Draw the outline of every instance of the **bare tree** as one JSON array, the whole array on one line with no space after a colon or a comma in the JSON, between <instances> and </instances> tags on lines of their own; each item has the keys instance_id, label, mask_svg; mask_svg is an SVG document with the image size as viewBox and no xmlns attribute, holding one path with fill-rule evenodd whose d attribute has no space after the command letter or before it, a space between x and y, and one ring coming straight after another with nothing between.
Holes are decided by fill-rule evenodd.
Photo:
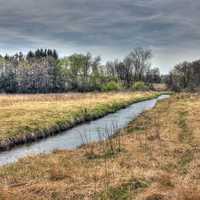
<instances>
[{"instance_id":1,"label":"bare tree","mask_svg":"<svg viewBox=\"0 0 200 200\"><path fill-rule=\"evenodd\" d=\"M147 72L151 65L150 62L151 57L152 59L152 54L151 50L146 50L142 48L137 48L128 55L128 60L129 58L132 65L133 71L134 81L138 81L143 80L144 77L146 72Z\"/></svg>"}]
</instances>

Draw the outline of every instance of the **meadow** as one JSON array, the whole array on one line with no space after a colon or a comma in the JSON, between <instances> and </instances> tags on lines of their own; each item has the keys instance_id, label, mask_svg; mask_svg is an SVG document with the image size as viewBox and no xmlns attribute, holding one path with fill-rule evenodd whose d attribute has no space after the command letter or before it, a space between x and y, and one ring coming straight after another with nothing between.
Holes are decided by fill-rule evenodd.
<instances>
[{"instance_id":1,"label":"meadow","mask_svg":"<svg viewBox=\"0 0 200 200\"><path fill-rule=\"evenodd\" d=\"M132 103L155 97L160 94L156 92L110 92L106 93L85 93L51 94L20 95L0 95L0 149L2 150L9 149L16 145L26 143L52 135L56 134L73 126L82 122L83 122L101 117L111 112L114 112L119 109L127 106Z\"/></svg>"},{"instance_id":2,"label":"meadow","mask_svg":"<svg viewBox=\"0 0 200 200\"><path fill-rule=\"evenodd\" d=\"M155 108L142 114L139 118L130 123L128 127L115 137L102 142L89 144L76 150L70 151L60 150L48 155L41 155L22 159L14 164L6 166L0 168L0 199L30 199L39 200L48 199L75 199L126 200L132 199L139 200L199 200L200 198L200 138L199 134L200 130L200 95L196 94L179 94L173 96L169 99L159 102Z\"/></svg>"}]
</instances>

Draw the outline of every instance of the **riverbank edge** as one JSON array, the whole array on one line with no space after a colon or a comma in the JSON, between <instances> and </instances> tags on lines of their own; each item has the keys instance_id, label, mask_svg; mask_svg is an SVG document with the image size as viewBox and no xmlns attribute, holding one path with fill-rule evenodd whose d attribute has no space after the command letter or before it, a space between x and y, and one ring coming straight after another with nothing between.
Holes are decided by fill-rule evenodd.
<instances>
[{"instance_id":1,"label":"riverbank edge","mask_svg":"<svg viewBox=\"0 0 200 200\"><path fill-rule=\"evenodd\" d=\"M146 97L132 98L134 99L126 102L113 102L112 105L103 105L105 106L103 112L99 113L98 114L98 109L96 112L96 106L93 111L92 109L93 112L89 113L88 114L87 109L83 110L83 111L79 117L70 122L64 122L56 125L49 128L45 129L32 133L28 133L20 136L8 138L1 141L0 142L0 152L11 150L13 148L17 146L27 144L41 140L55 135L62 134L63 131L66 131L74 127L83 123L89 122L103 117L109 114L114 113L121 109L125 108L131 105L132 104L157 98L162 95L167 95L172 93L169 92L159 92L155 94L151 94L150 96Z\"/></svg>"}]
</instances>

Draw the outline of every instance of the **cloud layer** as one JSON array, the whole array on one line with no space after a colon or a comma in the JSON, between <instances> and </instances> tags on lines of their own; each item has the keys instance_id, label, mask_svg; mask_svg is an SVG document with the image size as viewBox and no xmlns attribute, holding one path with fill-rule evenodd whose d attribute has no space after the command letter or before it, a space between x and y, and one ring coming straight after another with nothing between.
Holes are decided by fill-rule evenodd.
<instances>
[{"instance_id":1,"label":"cloud layer","mask_svg":"<svg viewBox=\"0 0 200 200\"><path fill-rule=\"evenodd\" d=\"M81 52L90 51L100 55L105 59L112 59L115 57L122 57L133 48L140 46L153 49L154 55L153 64L161 68L163 72L167 72L174 64L183 60L189 60L198 58L200 35L200 14L199 10L200 6L200 1L196 0L100 0L42 0L38 1L32 0L0 0L0 47L3 54L5 52L26 51L31 48L34 49L39 47L44 48L57 48L62 55L66 55L75 52Z\"/></svg>"}]
</instances>

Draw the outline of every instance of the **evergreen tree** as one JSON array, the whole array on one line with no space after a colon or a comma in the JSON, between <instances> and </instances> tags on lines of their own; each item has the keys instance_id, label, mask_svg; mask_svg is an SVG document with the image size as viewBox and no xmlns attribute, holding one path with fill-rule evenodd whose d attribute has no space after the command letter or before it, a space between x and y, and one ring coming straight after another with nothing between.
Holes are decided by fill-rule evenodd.
<instances>
[{"instance_id":1,"label":"evergreen tree","mask_svg":"<svg viewBox=\"0 0 200 200\"><path fill-rule=\"evenodd\" d=\"M31 51L30 50L27 54L26 59L29 60L33 59L35 56L35 54Z\"/></svg>"},{"instance_id":2,"label":"evergreen tree","mask_svg":"<svg viewBox=\"0 0 200 200\"><path fill-rule=\"evenodd\" d=\"M58 54L56 50L54 48L53 52L53 56L57 61L58 58Z\"/></svg>"},{"instance_id":3,"label":"evergreen tree","mask_svg":"<svg viewBox=\"0 0 200 200\"><path fill-rule=\"evenodd\" d=\"M53 56L53 53L51 49L48 49L47 52L47 56L50 56L48 57Z\"/></svg>"},{"instance_id":4,"label":"evergreen tree","mask_svg":"<svg viewBox=\"0 0 200 200\"><path fill-rule=\"evenodd\" d=\"M8 61L10 58L7 53L4 58L6 58L4 59Z\"/></svg>"}]
</instances>

